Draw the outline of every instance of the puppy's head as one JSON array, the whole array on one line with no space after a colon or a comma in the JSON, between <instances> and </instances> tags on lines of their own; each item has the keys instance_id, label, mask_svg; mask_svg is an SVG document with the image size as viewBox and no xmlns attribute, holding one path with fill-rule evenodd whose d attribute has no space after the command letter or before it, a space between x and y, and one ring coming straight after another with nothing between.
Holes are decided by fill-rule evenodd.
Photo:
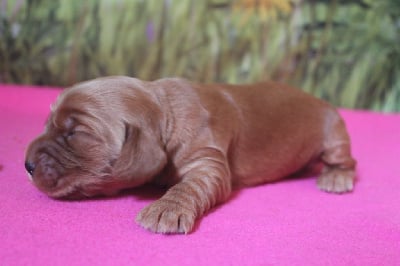
<instances>
[{"instance_id":1,"label":"puppy's head","mask_svg":"<svg viewBox=\"0 0 400 266\"><path fill-rule=\"evenodd\" d=\"M53 106L43 133L34 140L29 146L26 153L25 167L33 183L42 191L51 197L60 198L79 198L97 195L111 195L122 189L140 185L162 169L166 160L160 144L159 132L155 131L159 111L148 96L134 88L128 80L112 78L83 83L64 91Z\"/></svg>"}]
</instances>

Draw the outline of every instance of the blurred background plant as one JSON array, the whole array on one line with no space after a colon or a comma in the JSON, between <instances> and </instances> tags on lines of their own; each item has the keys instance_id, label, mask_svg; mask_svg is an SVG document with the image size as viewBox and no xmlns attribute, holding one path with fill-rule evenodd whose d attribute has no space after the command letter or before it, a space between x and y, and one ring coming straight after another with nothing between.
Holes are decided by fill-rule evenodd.
<instances>
[{"instance_id":1,"label":"blurred background plant","mask_svg":"<svg viewBox=\"0 0 400 266\"><path fill-rule=\"evenodd\" d=\"M90 0L86 1L36 0L0 0L0 82L60 86L67 86L80 81L107 75L127 75L149 80L170 76L179 76L202 82L216 82L245 83L271 79L282 81L295 85L338 106L387 111L400 111L400 3L396 0L196 0Z\"/></svg>"}]
</instances>

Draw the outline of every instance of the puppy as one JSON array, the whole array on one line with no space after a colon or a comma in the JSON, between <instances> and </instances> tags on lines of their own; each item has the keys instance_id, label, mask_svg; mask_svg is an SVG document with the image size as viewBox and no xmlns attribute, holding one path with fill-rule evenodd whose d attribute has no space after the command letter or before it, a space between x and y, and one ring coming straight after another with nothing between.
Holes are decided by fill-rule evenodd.
<instances>
[{"instance_id":1,"label":"puppy","mask_svg":"<svg viewBox=\"0 0 400 266\"><path fill-rule=\"evenodd\" d=\"M50 197L72 199L102 195L112 195L123 189L135 187L149 182L170 188L165 195L142 210L136 219L139 224L148 230L159 233L190 233L196 220L216 204L226 201L234 188L255 185L278 180L297 172L314 161L324 164L317 182L319 188L329 192L341 193L352 191L354 184L356 163L351 154L349 137L344 122L332 106L299 90L285 85L269 82L250 85L198 84L182 79L170 78L149 82L127 77L106 77L82 83L65 90L53 105L43 133L34 140L27 149L25 167L34 185Z\"/></svg>"}]
</instances>

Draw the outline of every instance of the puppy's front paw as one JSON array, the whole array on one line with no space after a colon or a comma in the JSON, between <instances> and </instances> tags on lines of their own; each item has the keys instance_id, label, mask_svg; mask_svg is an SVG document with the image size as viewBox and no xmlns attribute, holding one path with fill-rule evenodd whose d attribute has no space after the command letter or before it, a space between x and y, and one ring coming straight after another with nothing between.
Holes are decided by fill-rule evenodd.
<instances>
[{"instance_id":1,"label":"puppy's front paw","mask_svg":"<svg viewBox=\"0 0 400 266\"><path fill-rule=\"evenodd\" d=\"M140 225L149 230L153 232L160 233L183 233L187 234L191 231L194 225L196 218L192 211L186 209L178 203L172 202L166 200L160 199L151 204L140 211L136 218L136 220Z\"/></svg>"},{"instance_id":2,"label":"puppy's front paw","mask_svg":"<svg viewBox=\"0 0 400 266\"><path fill-rule=\"evenodd\" d=\"M317 184L320 189L328 192L339 193L343 193L352 191L354 186L355 174L353 170L333 169L329 168L324 170L317 180Z\"/></svg>"}]
</instances>

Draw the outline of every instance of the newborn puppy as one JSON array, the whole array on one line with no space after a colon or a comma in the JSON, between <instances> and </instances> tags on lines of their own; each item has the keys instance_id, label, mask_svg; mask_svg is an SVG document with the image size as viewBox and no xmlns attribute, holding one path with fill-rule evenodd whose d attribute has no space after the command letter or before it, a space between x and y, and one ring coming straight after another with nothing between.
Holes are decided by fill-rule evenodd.
<instances>
[{"instance_id":1,"label":"newborn puppy","mask_svg":"<svg viewBox=\"0 0 400 266\"><path fill-rule=\"evenodd\" d=\"M289 86L270 82L247 85L199 84L180 79L170 78L149 82L127 77L106 77L78 84L64 91L52 107L44 132L33 141L27 149L25 166L34 184L42 191L51 197L73 199L98 195L112 195L123 189L139 186L150 182L171 188L162 197L142 210L135 219L141 226L157 233L187 233L191 231L196 220L212 207L227 200L233 188L255 185L279 180L303 169L312 162L319 162L324 165L317 182L320 189L330 192L341 193L353 190L355 161L351 155L349 138L343 121L333 107L326 103Z\"/></svg>"}]
</instances>

